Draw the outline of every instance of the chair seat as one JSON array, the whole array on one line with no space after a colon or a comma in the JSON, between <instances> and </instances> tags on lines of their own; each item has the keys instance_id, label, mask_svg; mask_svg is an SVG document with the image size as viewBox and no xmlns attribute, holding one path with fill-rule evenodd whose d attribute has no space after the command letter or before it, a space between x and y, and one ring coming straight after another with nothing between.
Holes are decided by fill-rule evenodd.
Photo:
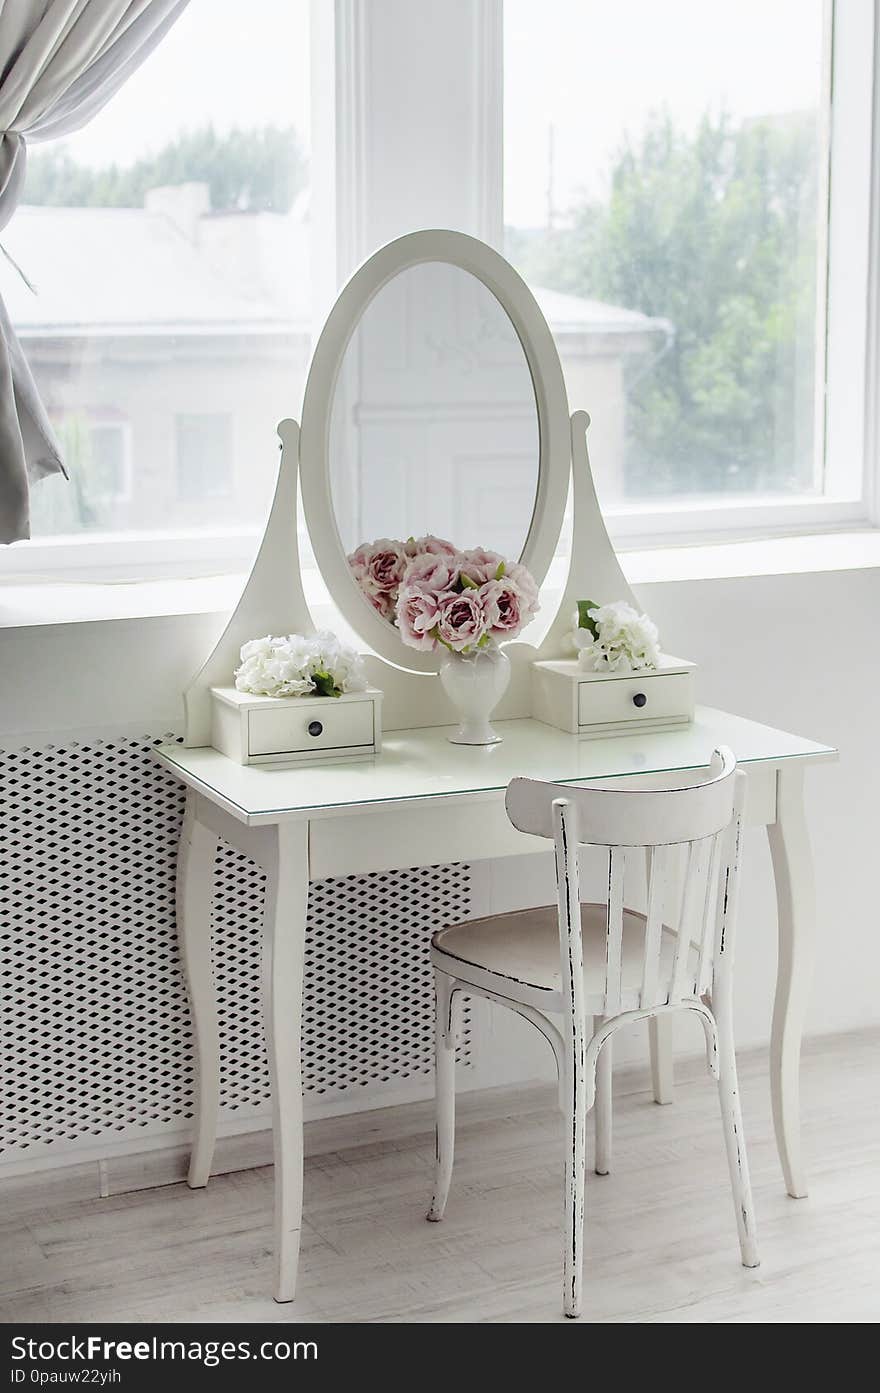
<instances>
[{"instance_id":1,"label":"chair seat","mask_svg":"<svg viewBox=\"0 0 880 1393\"><path fill-rule=\"evenodd\" d=\"M431 957L433 964L462 981L545 1010L558 1011L562 1008L558 912L555 904L470 921L439 930L432 937ZM606 905L585 902L581 907L582 948L587 1012L602 1014L605 980ZM644 914L624 909L621 1010L638 1009L642 977L646 920ZM659 980L669 977L677 936L671 929L663 928ZM690 948L690 963L696 971L697 950Z\"/></svg>"}]
</instances>

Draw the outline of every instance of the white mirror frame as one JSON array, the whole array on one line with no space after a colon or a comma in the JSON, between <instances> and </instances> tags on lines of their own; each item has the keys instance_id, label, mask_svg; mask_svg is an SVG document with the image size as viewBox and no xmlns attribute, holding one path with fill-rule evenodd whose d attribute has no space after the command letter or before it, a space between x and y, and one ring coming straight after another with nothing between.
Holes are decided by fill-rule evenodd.
<instances>
[{"instance_id":1,"label":"white mirror frame","mask_svg":"<svg viewBox=\"0 0 880 1393\"><path fill-rule=\"evenodd\" d=\"M330 482L330 424L336 387L347 347L369 304L390 280L411 267L430 262L447 263L475 276L493 294L513 326L525 354L535 394L539 439L538 479L534 511L521 558L540 585L545 578L557 544L565 508L571 465L567 396L560 361L550 329L529 288L507 261L485 243L460 232L433 229L410 233L384 246L361 265L338 295L315 348L304 392L299 450L301 490L306 521L314 553L330 595L349 624L374 651L396 666L425 673L438 670L440 654L419 652L404 645L396 630L372 609L351 573L336 521Z\"/></svg>"}]
</instances>

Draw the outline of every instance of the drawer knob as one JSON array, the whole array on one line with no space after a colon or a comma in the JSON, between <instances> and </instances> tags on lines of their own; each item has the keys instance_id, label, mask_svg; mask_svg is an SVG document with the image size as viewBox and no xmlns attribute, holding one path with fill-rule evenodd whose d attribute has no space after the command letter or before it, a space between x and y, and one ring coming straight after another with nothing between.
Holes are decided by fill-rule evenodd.
<instances>
[{"instance_id":1,"label":"drawer knob","mask_svg":"<svg viewBox=\"0 0 880 1393\"><path fill-rule=\"evenodd\" d=\"M307 727L309 735L316 737L320 736L323 731L323 726L322 721L312 720Z\"/></svg>"},{"instance_id":2,"label":"drawer knob","mask_svg":"<svg viewBox=\"0 0 880 1393\"><path fill-rule=\"evenodd\" d=\"M646 694L642 692L638 692L632 698L634 706L641 709L647 704L647 698Z\"/></svg>"}]
</instances>

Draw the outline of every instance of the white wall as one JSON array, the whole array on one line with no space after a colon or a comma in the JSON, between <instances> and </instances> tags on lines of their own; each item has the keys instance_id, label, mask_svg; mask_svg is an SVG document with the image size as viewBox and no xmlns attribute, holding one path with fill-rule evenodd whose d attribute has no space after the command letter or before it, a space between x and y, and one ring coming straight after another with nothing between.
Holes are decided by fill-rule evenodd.
<instances>
[{"instance_id":1,"label":"white wall","mask_svg":"<svg viewBox=\"0 0 880 1393\"><path fill-rule=\"evenodd\" d=\"M875 792L880 784L880 749L872 736L880 686L877 638L880 574L875 569L831 573L788 575L645 587L644 594L673 652L682 646L701 664L700 699L837 746L841 763L813 768L807 779L809 821L816 859L819 936L817 983L807 1029L820 1033L877 1021L880 947L875 911L875 865L880 835L880 815ZM739 1022L744 1043L766 1040L769 1026L768 991L775 955L771 932L767 933L769 864L765 846L753 846L743 911L739 973Z\"/></svg>"},{"instance_id":2,"label":"white wall","mask_svg":"<svg viewBox=\"0 0 880 1393\"><path fill-rule=\"evenodd\" d=\"M182 692L225 624L226 615L198 614L0 629L0 739L12 746L21 734L53 736L66 732L127 730L135 725L146 730L163 724L180 729L183 710ZM0 590L0 621L2 617L2 594Z\"/></svg>"}]
</instances>

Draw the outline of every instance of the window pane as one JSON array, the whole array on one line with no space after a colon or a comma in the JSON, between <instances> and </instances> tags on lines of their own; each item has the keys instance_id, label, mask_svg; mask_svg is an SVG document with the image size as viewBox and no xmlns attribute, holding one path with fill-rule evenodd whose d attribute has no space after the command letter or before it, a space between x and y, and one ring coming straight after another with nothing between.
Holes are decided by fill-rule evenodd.
<instances>
[{"instance_id":1,"label":"window pane","mask_svg":"<svg viewBox=\"0 0 880 1393\"><path fill-rule=\"evenodd\" d=\"M33 535L223 529L258 526L265 514L277 465L277 421L297 412L310 349L308 161L309 145L308 0L214 0L192 4L156 51L93 121L70 139L32 146L22 204L3 233L4 245L38 289L34 295L5 260L0 268L2 291L64 448L71 478L52 477L33 488ZM116 417L126 428L96 430L94 420Z\"/></svg>"},{"instance_id":2,"label":"window pane","mask_svg":"<svg viewBox=\"0 0 880 1393\"><path fill-rule=\"evenodd\" d=\"M824 0L742 0L736 5L706 4L704 0L544 0L505 0L505 251L542 299L561 352L572 407L591 412L591 456L603 502L647 504L671 498L804 494L821 489L822 431L815 408L822 389L824 325L820 287L824 233Z\"/></svg>"}]
</instances>

